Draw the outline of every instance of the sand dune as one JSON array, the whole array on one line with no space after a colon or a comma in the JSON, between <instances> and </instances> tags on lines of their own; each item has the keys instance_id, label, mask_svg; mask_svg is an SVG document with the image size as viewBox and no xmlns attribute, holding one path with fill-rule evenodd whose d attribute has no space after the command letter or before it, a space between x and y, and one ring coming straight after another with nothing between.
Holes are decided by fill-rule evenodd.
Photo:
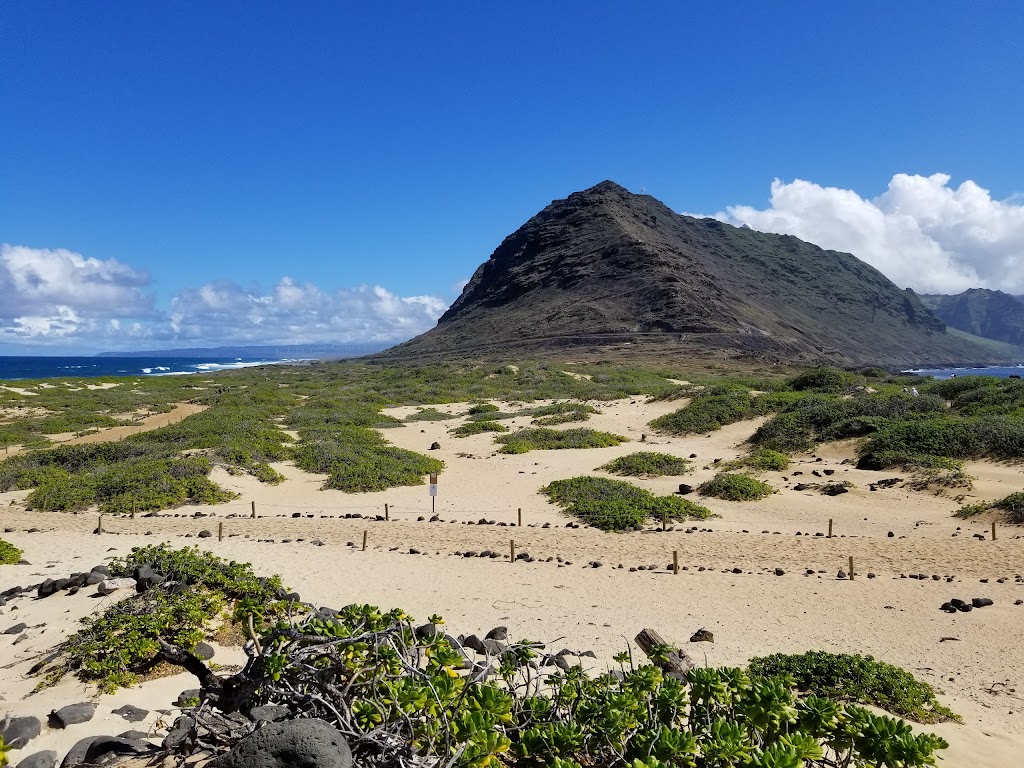
<instances>
[{"instance_id":1,"label":"sand dune","mask_svg":"<svg viewBox=\"0 0 1024 768\"><path fill-rule=\"evenodd\" d=\"M456 632L475 632L506 623L516 635L597 652L601 666L644 626L654 627L704 664L740 664L757 655L813 649L867 653L907 668L944 692L943 701L965 716L965 724L930 727L953 742L944 765L1012 766L1024 747L1023 690L1019 658L1024 594L1024 532L1003 526L996 542L971 537L988 531L987 521L965 522L949 517L958 504L951 497L897 487L871 492L867 483L898 474L861 472L849 465L854 445L827 446L786 472L765 475L781 492L756 504L701 500L722 517L695 524L701 530L610 534L587 528L566 529L566 518L536 491L551 480L589 473L612 458L645 448L698 457L686 477L634 481L658 493L671 493L680 481L695 484L714 475L714 459L736 458L757 423L737 424L706 437L666 438L650 434L647 421L680 405L634 401L609 403L586 425L627 435L634 441L614 448L498 455L491 435L454 439L447 431L460 421L420 422L382 431L396 445L422 451L438 440L445 463L436 510L444 522L429 522L432 504L425 485L362 495L318 490L323 478L280 464L287 481L276 488L216 470L215 480L241 494L237 501L216 507L187 507L155 517L104 516L104 536L93 535L97 516L38 513L23 510L24 491L0 495L5 538L23 548L31 565L0 568L0 588L82 570L141 543L197 544L232 559L248 561L261 573L278 573L307 600L337 607L355 601L402 607L419 617L441 612ZM7 665L0 687L10 712L44 714L57 705L93 695L74 680L24 699L36 682L22 678L33 657L72 629L77 618L103 605L83 594L8 605L0 622L47 623L18 645L0 634L0 665ZM185 675L98 699L110 733L130 728L109 712L127 700L154 711L144 725L153 726L178 692L195 684ZM970 469L979 479L971 496L994 498L1024 487L1024 475L1018 467L976 462ZM836 498L791 489L825 468L856 487ZM952 597L991 597L995 605L966 614L946 615L937 606ZM84 730L46 733L30 747L66 749ZM687 644L688 637L701 626L714 632L715 644ZM507 562L511 538L536 562ZM834 578L855 557L856 581ZM501 553L495 560L455 555L487 549ZM686 570L675 576L666 570L675 550ZM343 515L381 516L387 502L390 522ZM835 537L817 536L832 518ZM510 527L522 507L525 527ZM485 518L507 526L467 524ZM394 409L388 412L402 417L415 409ZM923 572L927 581L900 577ZM466 405L440 407L461 414ZM358 551L366 530L369 550ZM260 517L249 519L252 500ZM506 425L524 426L526 416ZM215 536L195 538L205 528Z\"/></svg>"}]
</instances>

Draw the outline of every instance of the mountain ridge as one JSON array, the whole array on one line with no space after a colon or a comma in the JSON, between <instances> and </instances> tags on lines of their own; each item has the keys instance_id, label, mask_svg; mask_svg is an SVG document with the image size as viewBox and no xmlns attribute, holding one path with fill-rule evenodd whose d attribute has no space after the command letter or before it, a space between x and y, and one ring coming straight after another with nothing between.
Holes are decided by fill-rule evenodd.
<instances>
[{"instance_id":1,"label":"mountain ridge","mask_svg":"<svg viewBox=\"0 0 1024 768\"><path fill-rule=\"evenodd\" d=\"M951 327L979 336L1024 347L1024 299L994 289L969 289L957 295L922 295L922 300Z\"/></svg>"},{"instance_id":2,"label":"mountain ridge","mask_svg":"<svg viewBox=\"0 0 1024 768\"><path fill-rule=\"evenodd\" d=\"M435 328L382 354L383 359L520 356L537 352L556 356L749 357L775 362L907 365L926 363L997 362L991 350L945 333L945 325L912 290L901 290L877 270L849 254L824 250L789 235L769 234L678 214L650 195L635 195L609 180L551 203L508 236L478 269Z\"/></svg>"}]
</instances>

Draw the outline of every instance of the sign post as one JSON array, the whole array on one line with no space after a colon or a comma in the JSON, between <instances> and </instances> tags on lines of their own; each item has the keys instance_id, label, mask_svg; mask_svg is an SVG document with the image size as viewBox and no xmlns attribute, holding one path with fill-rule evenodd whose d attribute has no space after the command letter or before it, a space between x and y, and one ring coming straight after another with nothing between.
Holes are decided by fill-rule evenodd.
<instances>
[{"instance_id":1,"label":"sign post","mask_svg":"<svg viewBox=\"0 0 1024 768\"><path fill-rule=\"evenodd\" d=\"M429 494L431 498L432 510L433 515L435 512L435 505L437 493L437 473L431 473L430 477Z\"/></svg>"}]
</instances>

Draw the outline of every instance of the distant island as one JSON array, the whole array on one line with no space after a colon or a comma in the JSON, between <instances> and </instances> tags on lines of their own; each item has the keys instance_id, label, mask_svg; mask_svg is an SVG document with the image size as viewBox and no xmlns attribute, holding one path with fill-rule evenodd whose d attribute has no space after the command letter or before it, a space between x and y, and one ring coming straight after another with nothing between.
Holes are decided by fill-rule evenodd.
<instances>
[{"instance_id":1,"label":"distant island","mask_svg":"<svg viewBox=\"0 0 1024 768\"><path fill-rule=\"evenodd\" d=\"M334 359L357 357L377 353L391 347L394 343L350 343L344 344L259 345L241 346L228 346L137 351L107 351L99 353L95 357L114 358L207 358L211 357L222 358L234 357L249 358L301 358Z\"/></svg>"}]
</instances>

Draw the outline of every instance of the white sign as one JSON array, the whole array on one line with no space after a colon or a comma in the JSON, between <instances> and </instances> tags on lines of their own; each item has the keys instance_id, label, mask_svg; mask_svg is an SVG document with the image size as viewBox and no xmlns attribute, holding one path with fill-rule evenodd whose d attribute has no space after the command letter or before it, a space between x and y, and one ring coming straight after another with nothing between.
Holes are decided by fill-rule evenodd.
<instances>
[{"instance_id":1,"label":"white sign","mask_svg":"<svg viewBox=\"0 0 1024 768\"><path fill-rule=\"evenodd\" d=\"M432 498L433 497L437 496L437 484L430 484L429 489L429 494Z\"/></svg>"}]
</instances>

